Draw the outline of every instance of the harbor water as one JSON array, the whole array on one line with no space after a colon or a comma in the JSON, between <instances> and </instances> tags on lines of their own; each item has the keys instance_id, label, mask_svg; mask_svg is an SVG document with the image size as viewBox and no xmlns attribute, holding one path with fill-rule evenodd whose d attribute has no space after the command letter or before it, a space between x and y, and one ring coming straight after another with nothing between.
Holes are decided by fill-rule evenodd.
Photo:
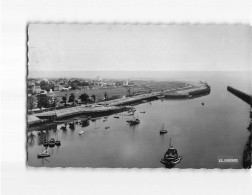
<instances>
[{"instance_id":1,"label":"harbor water","mask_svg":"<svg viewBox=\"0 0 252 195\"><path fill-rule=\"evenodd\" d=\"M45 128L45 133L40 136L34 127L32 131L27 131L27 165L32 166L39 167L43 166L48 167L83 167L150 168L154 168L165 167L160 161L163 157L169 146L171 137L171 143L177 150L182 159L174 168L243 168L242 163L243 150L249 135L247 128L249 124L250 120L249 114L250 106L227 91L227 84L248 93L251 93L251 77L250 73L240 72L186 72L181 73L177 73L175 78L170 75L169 79L177 80L198 81L207 81L211 88L211 93L208 95L191 99L181 99L177 100L161 99L143 103L133 106L136 108L135 117L140 118L140 123L131 127L126 121L133 118L127 112L101 117L81 123L81 120L72 119L73 125L67 123L59 124L55 124ZM45 138L49 140L53 138L61 141L61 145L49 148L50 157L42 159L37 159L37 154L42 151L42 143ZM237 162L223 163L219 159L230 158L237 159ZM159 132L163 125L168 133L161 135ZM78 135L80 131L84 131L82 135ZM114 118L114 116L119 116L119 118Z\"/></svg>"}]
</instances>

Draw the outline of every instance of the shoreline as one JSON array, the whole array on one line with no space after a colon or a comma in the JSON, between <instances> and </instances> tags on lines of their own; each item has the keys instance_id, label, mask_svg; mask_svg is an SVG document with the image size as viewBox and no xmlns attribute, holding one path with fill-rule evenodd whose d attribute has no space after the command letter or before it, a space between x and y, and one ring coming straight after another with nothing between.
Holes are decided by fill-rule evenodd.
<instances>
[{"instance_id":1,"label":"shoreline","mask_svg":"<svg viewBox=\"0 0 252 195\"><path fill-rule=\"evenodd\" d=\"M148 94L144 94L131 97L123 98L112 100L101 102L85 105L77 106L69 108L65 108L57 110L27 115L27 129L35 126L55 123L54 121L60 119L65 119L80 115L93 116L102 116L108 114L118 113L127 110L132 109L128 105L146 100L150 100L160 99L160 95L164 98L171 99L185 99L196 98L200 96L206 95L210 93L211 89L209 85L205 83L200 82L199 85L192 85L181 88L174 89L161 91L157 92L153 92Z\"/></svg>"}]
</instances>

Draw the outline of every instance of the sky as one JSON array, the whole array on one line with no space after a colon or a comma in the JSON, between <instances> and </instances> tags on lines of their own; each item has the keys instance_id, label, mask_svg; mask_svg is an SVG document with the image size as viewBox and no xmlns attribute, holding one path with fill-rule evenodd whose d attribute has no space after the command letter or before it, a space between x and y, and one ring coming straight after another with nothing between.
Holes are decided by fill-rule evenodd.
<instances>
[{"instance_id":1,"label":"sky","mask_svg":"<svg viewBox=\"0 0 252 195\"><path fill-rule=\"evenodd\" d=\"M160 71L251 71L252 47L252 35L251 27L244 25L203 25L183 24L179 25L173 24L168 25L134 24L29 24L28 29L28 64L29 74L36 72L48 71L65 72L71 71L76 73L84 71L116 71L120 72L127 71L148 71L151 77L151 72Z\"/></svg>"}]
</instances>

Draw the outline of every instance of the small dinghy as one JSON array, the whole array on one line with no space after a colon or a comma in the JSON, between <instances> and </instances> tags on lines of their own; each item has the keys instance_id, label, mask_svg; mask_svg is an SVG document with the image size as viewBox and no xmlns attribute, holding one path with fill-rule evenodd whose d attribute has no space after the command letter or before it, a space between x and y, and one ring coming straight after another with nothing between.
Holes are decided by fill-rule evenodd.
<instances>
[{"instance_id":1,"label":"small dinghy","mask_svg":"<svg viewBox=\"0 0 252 195\"><path fill-rule=\"evenodd\" d=\"M105 129L109 129L111 127L107 126L106 125Z\"/></svg>"},{"instance_id":2,"label":"small dinghy","mask_svg":"<svg viewBox=\"0 0 252 195\"><path fill-rule=\"evenodd\" d=\"M43 151L43 146L42 148L42 152L37 154L37 157L40 158L50 157L50 155L47 150Z\"/></svg>"},{"instance_id":3,"label":"small dinghy","mask_svg":"<svg viewBox=\"0 0 252 195\"><path fill-rule=\"evenodd\" d=\"M164 134L168 132L168 131L164 129L164 123L163 126L160 130L160 134Z\"/></svg>"},{"instance_id":4,"label":"small dinghy","mask_svg":"<svg viewBox=\"0 0 252 195\"><path fill-rule=\"evenodd\" d=\"M145 113L145 111L141 111L140 113Z\"/></svg>"},{"instance_id":5,"label":"small dinghy","mask_svg":"<svg viewBox=\"0 0 252 195\"><path fill-rule=\"evenodd\" d=\"M202 102L202 106L204 106L204 102Z\"/></svg>"},{"instance_id":6,"label":"small dinghy","mask_svg":"<svg viewBox=\"0 0 252 195\"><path fill-rule=\"evenodd\" d=\"M81 131L80 130L79 135L81 135L85 132L83 131Z\"/></svg>"}]
</instances>

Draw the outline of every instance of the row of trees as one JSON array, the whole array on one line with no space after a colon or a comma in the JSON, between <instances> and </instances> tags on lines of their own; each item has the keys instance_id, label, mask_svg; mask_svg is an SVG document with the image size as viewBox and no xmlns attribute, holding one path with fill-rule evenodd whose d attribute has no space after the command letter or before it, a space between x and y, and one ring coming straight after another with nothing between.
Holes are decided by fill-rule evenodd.
<instances>
[{"instance_id":1,"label":"row of trees","mask_svg":"<svg viewBox=\"0 0 252 195\"><path fill-rule=\"evenodd\" d=\"M55 107L57 102L57 98L48 97L46 94L40 94L36 96L37 98L37 107L41 109L42 107L47 108L51 107ZM85 93L84 93L80 95L78 99L80 99L82 103L91 103L96 102L97 98L94 94L89 97L89 95ZM68 102L73 104L74 105L79 102L77 101L74 93L71 93L67 102L67 98L67 94L64 96L62 96L62 100L60 102L64 104L66 108ZM28 97L28 109L33 109L34 107L35 98L32 96L30 97ZM109 100L107 92L104 93L104 97L103 99L104 101ZM114 96L109 99L114 99L119 98L116 96Z\"/></svg>"}]
</instances>

